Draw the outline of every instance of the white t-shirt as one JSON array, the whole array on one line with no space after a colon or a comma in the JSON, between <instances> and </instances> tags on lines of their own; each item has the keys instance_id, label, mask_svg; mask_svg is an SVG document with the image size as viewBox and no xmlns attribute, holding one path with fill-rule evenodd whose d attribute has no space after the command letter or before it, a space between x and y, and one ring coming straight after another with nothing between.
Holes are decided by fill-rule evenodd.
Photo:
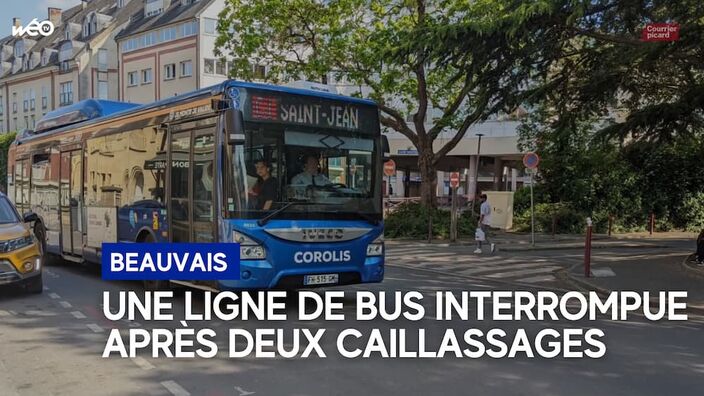
<instances>
[{"instance_id":1,"label":"white t-shirt","mask_svg":"<svg viewBox=\"0 0 704 396\"><path fill-rule=\"evenodd\" d=\"M490 225L491 210L491 206L488 201L486 201L481 204L480 209L480 214L484 216L483 217L482 224L489 225Z\"/></svg>"}]
</instances>

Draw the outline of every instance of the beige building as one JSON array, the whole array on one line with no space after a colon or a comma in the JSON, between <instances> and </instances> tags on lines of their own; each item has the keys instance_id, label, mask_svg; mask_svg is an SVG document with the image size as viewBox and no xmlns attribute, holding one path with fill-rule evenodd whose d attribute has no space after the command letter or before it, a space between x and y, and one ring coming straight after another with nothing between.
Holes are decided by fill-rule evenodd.
<instances>
[{"instance_id":1,"label":"beige building","mask_svg":"<svg viewBox=\"0 0 704 396\"><path fill-rule=\"evenodd\" d=\"M218 13L224 8L224 0L146 0L141 11L132 16L130 23L116 37L118 45L120 65L120 98L124 101L136 103L148 103L219 83L227 78L229 63L216 58L214 51Z\"/></svg>"},{"instance_id":2,"label":"beige building","mask_svg":"<svg viewBox=\"0 0 704 396\"><path fill-rule=\"evenodd\" d=\"M131 14L141 8L142 0L83 0L80 4L65 11L57 8L47 8L47 18L55 27L54 33L46 37L41 35L17 37L10 36L0 39L0 116L0 132L34 128L36 122L48 111L89 98L118 100L119 76L117 70L118 63L115 36L128 21ZM13 18L14 26L21 26L19 19Z\"/></svg>"}]
</instances>

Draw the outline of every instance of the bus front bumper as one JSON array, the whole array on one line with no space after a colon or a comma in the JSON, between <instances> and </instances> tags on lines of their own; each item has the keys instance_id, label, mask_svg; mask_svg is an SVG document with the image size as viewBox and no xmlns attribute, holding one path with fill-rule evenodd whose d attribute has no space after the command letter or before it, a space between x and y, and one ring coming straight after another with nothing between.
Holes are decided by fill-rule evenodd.
<instances>
[{"instance_id":1,"label":"bus front bumper","mask_svg":"<svg viewBox=\"0 0 704 396\"><path fill-rule=\"evenodd\" d=\"M315 266L291 267L277 270L266 260L242 260L240 264L240 280L223 280L218 282L220 290L265 289L291 289L316 287L312 285L304 285L305 275L332 274L339 274L339 282L332 284L321 284L315 286L330 287L342 285L365 283L377 283L382 281L384 276L384 257L380 256L366 257L364 265Z\"/></svg>"}]
</instances>

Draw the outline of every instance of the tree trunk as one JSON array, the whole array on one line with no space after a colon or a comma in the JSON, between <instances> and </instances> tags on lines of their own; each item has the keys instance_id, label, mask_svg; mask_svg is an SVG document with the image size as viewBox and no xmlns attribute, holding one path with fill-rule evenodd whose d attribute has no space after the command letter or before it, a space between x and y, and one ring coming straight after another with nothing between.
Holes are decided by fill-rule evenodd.
<instances>
[{"instance_id":1,"label":"tree trunk","mask_svg":"<svg viewBox=\"0 0 704 396\"><path fill-rule=\"evenodd\" d=\"M428 148L426 148L419 153L418 164L421 176L421 203L426 206L431 207L436 207L437 201L436 197L437 175L432 159L433 157L433 152Z\"/></svg>"}]
</instances>

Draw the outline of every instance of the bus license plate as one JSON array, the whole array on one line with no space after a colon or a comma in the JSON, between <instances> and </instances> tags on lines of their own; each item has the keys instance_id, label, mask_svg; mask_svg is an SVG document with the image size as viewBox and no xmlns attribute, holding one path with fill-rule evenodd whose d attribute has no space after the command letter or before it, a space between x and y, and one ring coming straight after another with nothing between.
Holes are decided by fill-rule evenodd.
<instances>
[{"instance_id":1,"label":"bus license plate","mask_svg":"<svg viewBox=\"0 0 704 396\"><path fill-rule=\"evenodd\" d=\"M339 281L339 274L320 274L318 275L308 275L304 276L304 285L311 285L332 284L337 284Z\"/></svg>"}]
</instances>

